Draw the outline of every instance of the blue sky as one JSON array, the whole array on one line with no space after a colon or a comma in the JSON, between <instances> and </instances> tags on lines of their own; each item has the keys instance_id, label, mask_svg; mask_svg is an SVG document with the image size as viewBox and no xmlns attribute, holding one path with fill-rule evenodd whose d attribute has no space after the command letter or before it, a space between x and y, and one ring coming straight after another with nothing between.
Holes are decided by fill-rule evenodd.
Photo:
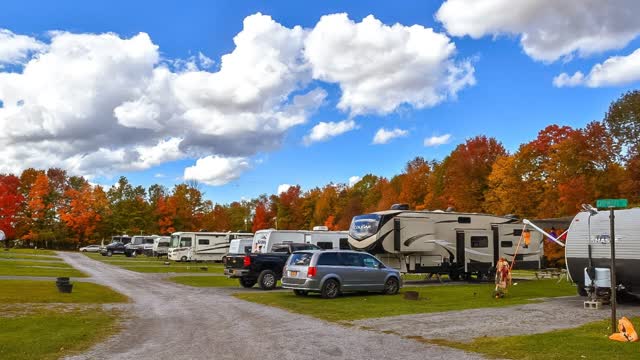
<instances>
[{"instance_id":1,"label":"blue sky","mask_svg":"<svg viewBox=\"0 0 640 360\"><path fill-rule=\"evenodd\" d=\"M576 86L554 87L553 80L561 73L574 74L577 70L587 75L594 66L614 56L628 56L640 47L639 29L630 24L627 32L637 32L630 39L618 34L606 34L619 41L613 46L597 44L589 49L573 48L559 55L544 44L521 44L521 35L532 29L544 29L552 21L543 15L531 15L530 21L518 27L511 24L479 24L468 32L485 31L484 36L456 36L455 21L462 21L451 15L447 26L434 17L443 3L435 1L355 1L187 1L178 3L137 1L88 2L84 4L74 1L4 1L0 10L0 28L47 44L51 38L50 31L57 30L75 34L110 32L125 40L142 32L147 34L163 60L187 59L201 53L216 62L211 71L219 69L222 55L235 51L233 38L243 30L243 19L260 11L287 29L296 26L312 30L324 14L347 13L352 22L359 23L370 14L386 25L400 24L404 26L419 25L449 38L457 50L448 59L456 63L467 61L473 66L475 84L469 84L439 103L422 107L405 103L385 114L370 111L360 114L337 108L343 94L339 83L315 79L287 95L289 103L294 95L318 88L326 91L326 97L317 110L310 112L304 123L287 128L279 145L259 148L241 156L247 159L244 171L223 185L203 185L207 198L223 203L275 192L280 184L300 184L305 190L331 182L346 183L352 177L371 173L389 177L400 172L408 160L420 155L428 159L442 159L458 144L475 135L485 135L497 138L510 151L515 151L519 144L532 140L539 130L552 123L581 127L594 120L601 120L611 101L638 85L638 78L610 80L589 79ZM126 175L132 183L147 186L157 182L169 186L181 182L186 168L194 165L196 158L214 154L199 149L197 155L178 156L136 169L117 167L98 168L92 181L104 184L113 184L119 175ZM358 126L354 130L308 145L303 140L319 122L340 122L351 118ZM379 128L407 130L408 135L390 140L387 144L373 145L372 140ZM425 138L447 134L452 137L449 143L433 147L423 146ZM5 71L21 72L29 58L20 63L6 61ZM590 33L563 34L565 43L569 45ZM571 21L624 23L625 19L602 19L595 15L592 20L575 19ZM4 146L18 148L17 135ZM33 163L56 166L56 162L47 163L34 157ZM23 151L15 150L11 156L32 156ZM0 101L7 103L6 89L4 99L0 77ZM2 65L2 41L0 36L0 65ZM69 144L75 144L71 139L63 139ZM550 61L543 56L557 57ZM6 116L5 121L17 121ZM593 80L592 86L584 85Z\"/></svg>"}]
</instances>

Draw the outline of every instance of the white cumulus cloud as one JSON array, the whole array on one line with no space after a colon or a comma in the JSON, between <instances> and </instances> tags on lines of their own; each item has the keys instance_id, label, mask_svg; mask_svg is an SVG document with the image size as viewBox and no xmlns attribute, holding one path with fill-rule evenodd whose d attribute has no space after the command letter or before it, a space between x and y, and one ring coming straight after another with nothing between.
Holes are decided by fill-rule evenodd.
<instances>
[{"instance_id":1,"label":"white cumulus cloud","mask_svg":"<svg viewBox=\"0 0 640 360\"><path fill-rule=\"evenodd\" d=\"M434 147L442 145L449 143L451 139L451 135L450 134L446 134L444 135L438 136L434 136L427 138L424 139L424 146L429 147Z\"/></svg>"},{"instance_id":2,"label":"white cumulus cloud","mask_svg":"<svg viewBox=\"0 0 640 360\"><path fill-rule=\"evenodd\" d=\"M537 60L546 61L554 61L562 57L569 58L575 53L584 56L609 50L623 48L640 33L640 22L637 17L640 12L640 0L563 0L559 1L541 0L446 0L436 14L436 19L443 23L448 33L455 36L468 36L479 38L488 35L506 34L519 36L521 45L526 54Z\"/></svg>"},{"instance_id":3,"label":"white cumulus cloud","mask_svg":"<svg viewBox=\"0 0 640 360\"><path fill-rule=\"evenodd\" d=\"M456 51L455 46L446 35L437 33L432 29L418 25L408 26L397 24L390 26L384 24L370 14L359 23L351 21L345 13L323 16L306 38L304 54L313 68L313 78L339 84L342 92L338 107L355 115L367 113L376 113L385 114L393 111L403 104L408 104L416 108L431 107L454 95L463 88L475 84L474 67L468 61L456 62L452 59Z\"/></svg>"},{"instance_id":4,"label":"white cumulus cloud","mask_svg":"<svg viewBox=\"0 0 640 360\"><path fill-rule=\"evenodd\" d=\"M348 183L350 187L354 186L357 183L362 179L360 176L352 176L348 179Z\"/></svg>"},{"instance_id":5,"label":"white cumulus cloud","mask_svg":"<svg viewBox=\"0 0 640 360\"><path fill-rule=\"evenodd\" d=\"M357 125L354 120L350 119L337 122L320 122L312 128L308 135L304 137L303 141L307 146L315 142L319 142L326 141L331 138L348 132L357 128Z\"/></svg>"},{"instance_id":6,"label":"white cumulus cloud","mask_svg":"<svg viewBox=\"0 0 640 360\"><path fill-rule=\"evenodd\" d=\"M20 63L26 60L31 53L45 50L46 46L35 38L28 36L15 34L7 29L0 29L0 69L2 69L3 64L13 64Z\"/></svg>"},{"instance_id":7,"label":"white cumulus cloud","mask_svg":"<svg viewBox=\"0 0 640 360\"><path fill-rule=\"evenodd\" d=\"M384 128L380 128L376 133L373 139L372 144L385 144L395 138L408 136L409 132L405 130L397 128L390 130Z\"/></svg>"},{"instance_id":8,"label":"white cumulus cloud","mask_svg":"<svg viewBox=\"0 0 640 360\"><path fill-rule=\"evenodd\" d=\"M286 192L293 186L289 184L280 184L277 189L277 193L278 195L282 193Z\"/></svg>"},{"instance_id":9,"label":"white cumulus cloud","mask_svg":"<svg viewBox=\"0 0 640 360\"><path fill-rule=\"evenodd\" d=\"M217 186L226 184L240 177L241 174L250 168L250 164L248 159L244 157L233 157L207 156L196 161L195 165L184 169L184 180L194 180L208 185Z\"/></svg>"},{"instance_id":10,"label":"white cumulus cloud","mask_svg":"<svg viewBox=\"0 0 640 360\"><path fill-rule=\"evenodd\" d=\"M617 56L611 57L602 63L594 65L591 70L586 76L579 71L570 76L566 73L562 73L554 78L553 83L556 87L566 87L584 85L590 87L598 87L624 85L640 81L640 49L638 49L626 56Z\"/></svg>"}]
</instances>

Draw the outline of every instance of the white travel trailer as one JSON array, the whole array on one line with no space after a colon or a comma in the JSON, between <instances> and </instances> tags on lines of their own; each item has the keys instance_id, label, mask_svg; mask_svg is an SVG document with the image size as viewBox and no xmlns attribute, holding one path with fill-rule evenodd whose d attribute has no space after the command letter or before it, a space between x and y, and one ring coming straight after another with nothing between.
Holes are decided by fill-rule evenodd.
<instances>
[{"instance_id":1,"label":"white travel trailer","mask_svg":"<svg viewBox=\"0 0 640 360\"><path fill-rule=\"evenodd\" d=\"M152 252L155 239L159 237L158 235L137 235L132 237L130 242L129 247L136 249L138 253L146 253L148 256Z\"/></svg>"},{"instance_id":2,"label":"white travel trailer","mask_svg":"<svg viewBox=\"0 0 640 360\"><path fill-rule=\"evenodd\" d=\"M163 237L159 237L155 238L152 250L153 256L163 256L168 254L168 251L170 243L170 237L166 236L161 236Z\"/></svg>"},{"instance_id":3,"label":"white travel trailer","mask_svg":"<svg viewBox=\"0 0 640 360\"><path fill-rule=\"evenodd\" d=\"M349 244L354 249L366 251L376 256L388 265L407 273L448 274L452 280L467 278L474 274L481 278L490 276L499 258L503 257L510 262L516 259L516 269L540 268L543 254L542 235L538 232L526 230L518 219L484 214L435 211L415 211L402 209L391 210L356 216L352 220L349 232ZM515 253L522 235L523 241ZM528 238L527 245L524 240Z\"/></svg>"},{"instance_id":4,"label":"white travel trailer","mask_svg":"<svg viewBox=\"0 0 640 360\"><path fill-rule=\"evenodd\" d=\"M346 250L350 249L348 242L348 231L328 231L326 227L314 227L314 230L278 230L272 229L260 230L256 232L253 238L252 252L270 253L274 244L289 243L307 243L315 245L323 249Z\"/></svg>"},{"instance_id":5,"label":"white travel trailer","mask_svg":"<svg viewBox=\"0 0 640 360\"><path fill-rule=\"evenodd\" d=\"M578 284L578 292L582 295L587 295L585 288L591 287L588 272L592 273L591 277L596 281L599 273L609 274L611 267L611 255L609 210L601 210L597 212L579 212L569 226L566 243L566 261L568 270L572 280ZM622 290L634 294L640 294L640 208L614 210L615 219L616 288ZM596 283L595 286L602 287ZM608 275L603 277L608 279Z\"/></svg>"},{"instance_id":6,"label":"white travel trailer","mask_svg":"<svg viewBox=\"0 0 640 360\"><path fill-rule=\"evenodd\" d=\"M228 253L231 254L241 254L250 253L252 249L253 239L254 238L243 238L239 239L231 240Z\"/></svg>"},{"instance_id":7,"label":"white travel trailer","mask_svg":"<svg viewBox=\"0 0 640 360\"><path fill-rule=\"evenodd\" d=\"M168 259L175 261L221 261L223 256L228 253L230 241L239 238L252 238L254 234L250 233L212 232L176 232L171 235L171 239L168 251Z\"/></svg>"}]
</instances>

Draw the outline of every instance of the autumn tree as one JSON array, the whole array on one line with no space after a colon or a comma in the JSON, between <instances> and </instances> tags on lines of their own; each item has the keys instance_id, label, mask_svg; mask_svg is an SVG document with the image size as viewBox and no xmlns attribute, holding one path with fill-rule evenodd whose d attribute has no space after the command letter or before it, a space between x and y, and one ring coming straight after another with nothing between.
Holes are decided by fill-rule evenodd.
<instances>
[{"instance_id":1,"label":"autumn tree","mask_svg":"<svg viewBox=\"0 0 640 360\"><path fill-rule=\"evenodd\" d=\"M9 239L15 238L16 228L18 220L19 211L25 198L20 192L20 182L19 178L13 175L8 175L0 174L0 229L6 234L6 239L4 243L5 247L9 247Z\"/></svg>"},{"instance_id":2,"label":"autumn tree","mask_svg":"<svg viewBox=\"0 0 640 360\"><path fill-rule=\"evenodd\" d=\"M69 199L68 203L58 209L59 216L70 231L76 241L81 244L93 237L105 214L109 205L103 190L99 187L94 188L87 183L78 190L71 188L64 192L64 196Z\"/></svg>"}]
</instances>

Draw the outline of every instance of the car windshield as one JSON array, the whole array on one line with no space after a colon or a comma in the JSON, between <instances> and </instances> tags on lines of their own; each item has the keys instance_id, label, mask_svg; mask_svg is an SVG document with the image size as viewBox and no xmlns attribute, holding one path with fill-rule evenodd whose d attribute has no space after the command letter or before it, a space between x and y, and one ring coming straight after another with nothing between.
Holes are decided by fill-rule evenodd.
<instances>
[{"instance_id":1,"label":"car windshield","mask_svg":"<svg viewBox=\"0 0 640 360\"><path fill-rule=\"evenodd\" d=\"M289 265L300 266L308 266L310 263L313 254L309 253L295 253L290 256Z\"/></svg>"},{"instance_id":2,"label":"car windshield","mask_svg":"<svg viewBox=\"0 0 640 360\"><path fill-rule=\"evenodd\" d=\"M349 231L349 235L353 238L357 240L361 240L366 238L377 233L381 218L381 216L376 214L367 214L363 215L355 216L352 220Z\"/></svg>"},{"instance_id":3,"label":"car windshield","mask_svg":"<svg viewBox=\"0 0 640 360\"><path fill-rule=\"evenodd\" d=\"M172 235L171 238L170 242L170 246L171 248L175 248L179 247L180 237L179 235Z\"/></svg>"}]
</instances>

